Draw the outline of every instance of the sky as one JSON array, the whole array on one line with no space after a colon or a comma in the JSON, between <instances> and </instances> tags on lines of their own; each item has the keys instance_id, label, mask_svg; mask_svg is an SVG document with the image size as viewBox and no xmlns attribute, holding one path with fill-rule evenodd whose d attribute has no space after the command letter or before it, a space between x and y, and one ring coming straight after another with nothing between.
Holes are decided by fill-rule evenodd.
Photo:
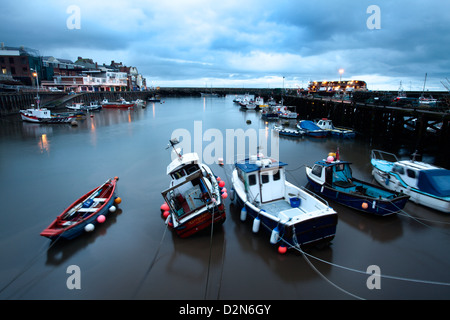
<instances>
[{"instance_id":1,"label":"sky","mask_svg":"<svg viewBox=\"0 0 450 320\"><path fill-rule=\"evenodd\" d=\"M340 80L339 69L343 69L342 80L365 80L369 90L397 90L401 83L404 90L422 91L426 74L426 91L445 91L443 84L450 75L450 1L444 0L332 0L311 1L297 0L175 0L157 1L133 0L129 1L103 0L2 0L0 6L0 42L7 46L23 46L39 50L41 55L76 61L78 57L91 58L100 64L110 64L111 60L135 67L146 78L148 86L175 87L306 88L310 81Z\"/></svg>"}]
</instances>

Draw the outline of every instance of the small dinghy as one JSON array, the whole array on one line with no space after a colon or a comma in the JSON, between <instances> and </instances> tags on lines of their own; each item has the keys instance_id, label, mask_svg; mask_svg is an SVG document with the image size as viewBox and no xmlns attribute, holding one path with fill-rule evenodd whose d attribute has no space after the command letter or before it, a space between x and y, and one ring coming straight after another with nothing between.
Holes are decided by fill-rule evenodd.
<instances>
[{"instance_id":1,"label":"small dinghy","mask_svg":"<svg viewBox=\"0 0 450 320\"><path fill-rule=\"evenodd\" d=\"M55 240L60 238L69 240L77 237L85 232L89 232L93 231L98 223L103 223L110 212L116 211L117 205L121 202L120 198L115 196L116 184L119 179L118 176L108 180L103 184L87 193L74 202L65 210L46 228L39 235Z\"/></svg>"}]
</instances>

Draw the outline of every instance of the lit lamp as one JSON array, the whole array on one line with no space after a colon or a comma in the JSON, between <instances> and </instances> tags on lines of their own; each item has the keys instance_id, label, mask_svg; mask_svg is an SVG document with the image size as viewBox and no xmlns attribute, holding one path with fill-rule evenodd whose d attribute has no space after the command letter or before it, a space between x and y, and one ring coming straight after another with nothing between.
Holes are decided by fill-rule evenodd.
<instances>
[{"instance_id":1,"label":"lit lamp","mask_svg":"<svg viewBox=\"0 0 450 320\"><path fill-rule=\"evenodd\" d=\"M344 69L340 68L342 69L339 69L340 78L340 82L341 82L342 74L344 73Z\"/></svg>"}]
</instances>

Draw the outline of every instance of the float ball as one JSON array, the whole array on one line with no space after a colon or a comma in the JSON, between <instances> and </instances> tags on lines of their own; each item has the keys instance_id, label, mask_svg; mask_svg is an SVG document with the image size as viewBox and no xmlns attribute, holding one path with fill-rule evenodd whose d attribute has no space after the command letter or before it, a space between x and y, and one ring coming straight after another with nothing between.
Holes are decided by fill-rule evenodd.
<instances>
[{"instance_id":1,"label":"float ball","mask_svg":"<svg viewBox=\"0 0 450 320\"><path fill-rule=\"evenodd\" d=\"M368 207L368 205L365 201L363 204L362 202L362 207L363 209L367 209Z\"/></svg>"},{"instance_id":2,"label":"float ball","mask_svg":"<svg viewBox=\"0 0 450 320\"><path fill-rule=\"evenodd\" d=\"M106 222L105 221L106 219L104 215L100 215L97 217L97 221L100 223Z\"/></svg>"},{"instance_id":3,"label":"float ball","mask_svg":"<svg viewBox=\"0 0 450 320\"><path fill-rule=\"evenodd\" d=\"M120 204L122 201L120 197L116 197L118 198L115 198L114 202L117 204Z\"/></svg>"},{"instance_id":4,"label":"float ball","mask_svg":"<svg viewBox=\"0 0 450 320\"><path fill-rule=\"evenodd\" d=\"M219 182L219 187L223 188L225 186L225 182L223 180Z\"/></svg>"},{"instance_id":5,"label":"float ball","mask_svg":"<svg viewBox=\"0 0 450 320\"><path fill-rule=\"evenodd\" d=\"M116 207L114 206L112 206L109 208L109 212L113 213L114 212L116 211Z\"/></svg>"},{"instance_id":6,"label":"float ball","mask_svg":"<svg viewBox=\"0 0 450 320\"><path fill-rule=\"evenodd\" d=\"M164 211L163 216L165 220L169 215L171 213L168 211Z\"/></svg>"},{"instance_id":7,"label":"float ball","mask_svg":"<svg viewBox=\"0 0 450 320\"><path fill-rule=\"evenodd\" d=\"M84 228L85 231L88 232L92 232L95 228L95 226L94 225L90 223L91 224L87 224Z\"/></svg>"},{"instance_id":8,"label":"float ball","mask_svg":"<svg viewBox=\"0 0 450 320\"><path fill-rule=\"evenodd\" d=\"M160 208L162 212L166 211L170 211L168 210L170 209L167 203L163 203L165 204L162 204Z\"/></svg>"},{"instance_id":9,"label":"float ball","mask_svg":"<svg viewBox=\"0 0 450 320\"><path fill-rule=\"evenodd\" d=\"M287 251L287 247L282 245L278 247L278 252L281 254L285 254Z\"/></svg>"},{"instance_id":10,"label":"float ball","mask_svg":"<svg viewBox=\"0 0 450 320\"><path fill-rule=\"evenodd\" d=\"M225 192L221 195L223 199L226 199L228 196L226 192Z\"/></svg>"}]
</instances>

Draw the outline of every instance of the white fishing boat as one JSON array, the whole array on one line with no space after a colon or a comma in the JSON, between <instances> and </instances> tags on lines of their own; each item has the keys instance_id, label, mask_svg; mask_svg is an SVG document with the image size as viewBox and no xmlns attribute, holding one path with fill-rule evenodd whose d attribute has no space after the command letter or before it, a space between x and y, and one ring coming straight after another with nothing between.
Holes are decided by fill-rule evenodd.
<instances>
[{"instance_id":1,"label":"white fishing boat","mask_svg":"<svg viewBox=\"0 0 450 320\"><path fill-rule=\"evenodd\" d=\"M182 238L190 236L212 225L220 225L225 221L226 216L223 198L228 197L224 189L224 181L218 181L216 177L209 166L200 162L197 153L180 154L180 149L176 149L175 145L179 142L175 139L171 139L169 145L175 154L173 160L167 167L167 173L171 178L170 187L162 192L165 202L161 208L166 223Z\"/></svg>"},{"instance_id":2,"label":"white fishing boat","mask_svg":"<svg viewBox=\"0 0 450 320\"><path fill-rule=\"evenodd\" d=\"M450 213L450 170L419 161L415 161L415 154L412 160L399 160L394 154L379 150L374 149L371 153L372 174L377 182L388 189L403 193L410 196L410 200L414 202L434 209L446 213Z\"/></svg>"},{"instance_id":3,"label":"white fishing boat","mask_svg":"<svg viewBox=\"0 0 450 320\"><path fill-rule=\"evenodd\" d=\"M236 162L232 175L232 189L231 199L236 201L241 210L241 220L246 220L249 215L253 220L252 230L257 233L261 225L270 232L270 243L279 245L285 249L309 245L317 245L321 243L329 243L335 236L337 221L337 213L323 200L303 188L296 186L285 180L285 168L287 164L261 155L256 155L242 161Z\"/></svg>"},{"instance_id":4,"label":"white fishing boat","mask_svg":"<svg viewBox=\"0 0 450 320\"><path fill-rule=\"evenodd\" d=\"M329 131L329 133L333 136L345 138L353 138L357 135L353 129L342 127L335 127L331 120L326 118L322 118L322 119L314 121L315 124L322 129Z\"/></svg>"},{"instance_id":5,"label":"white fishing boat","mask_svg":"<svg viewBox=\"0 0 450 320\"><path fill-rule=\"evenodd\" d=\"M28 108L30 109L20 110L20 114L23 121L29 122L40 123L69 123L77 118L77 115L72 114L68 115L62 115L52 114L50 110L46 108Z\"/></svg>"}]
</instances>

